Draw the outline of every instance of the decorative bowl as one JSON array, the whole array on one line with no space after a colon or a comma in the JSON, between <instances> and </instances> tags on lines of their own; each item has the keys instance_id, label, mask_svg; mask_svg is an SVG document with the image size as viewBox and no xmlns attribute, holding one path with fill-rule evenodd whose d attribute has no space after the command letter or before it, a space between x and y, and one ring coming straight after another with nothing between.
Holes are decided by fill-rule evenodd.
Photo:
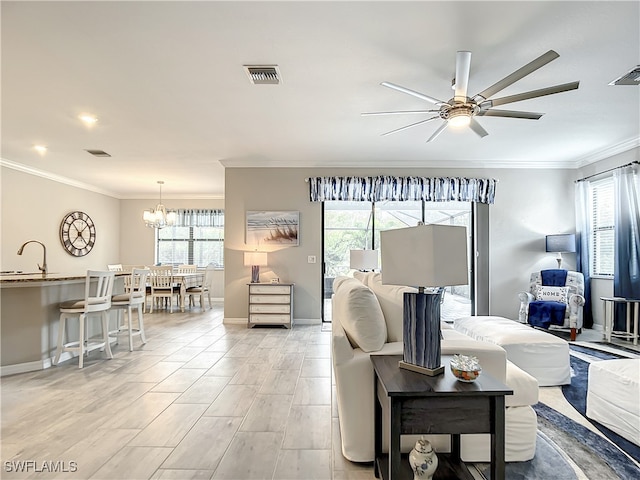
<instances>
[{"instance_id":1,"label":"decorative bowl","mask_svg":"<svg viewBox=\"0 0 640 480\"><path fill-rule=\"evenodd\" d=\"M475 381L481 373L482 369L476 357L463 355L454 355L454 356L450 363L450 367L451 371L458 381L470 383Z\"/></svg>"}]
</instances>

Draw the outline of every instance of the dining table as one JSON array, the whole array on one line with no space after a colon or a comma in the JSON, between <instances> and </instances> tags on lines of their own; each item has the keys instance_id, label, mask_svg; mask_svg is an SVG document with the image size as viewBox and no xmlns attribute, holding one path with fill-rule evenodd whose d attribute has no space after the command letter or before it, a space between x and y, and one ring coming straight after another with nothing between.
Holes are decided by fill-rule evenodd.
<instances>
[{"instance_id":1,"label":"dining table","mask_svg":"<svg viewBox=\"0 0 640 480\"><path fill-rule=\"evenodd\" d=\"M198 272L194 273L174 273L172 274L174 282L179 288L180 294L179 296L180 300L180 306L181 312L185 312L185 302L186 292L188 288L197 287L202 285L204 281L204 272Z\"/></svg>"}]
</instances>

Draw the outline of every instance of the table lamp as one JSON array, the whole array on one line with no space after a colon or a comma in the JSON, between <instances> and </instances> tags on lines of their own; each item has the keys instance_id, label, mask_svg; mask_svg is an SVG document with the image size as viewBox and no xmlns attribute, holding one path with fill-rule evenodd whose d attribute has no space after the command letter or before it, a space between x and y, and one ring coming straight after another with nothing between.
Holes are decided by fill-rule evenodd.
<instances>
[{"instance_id":1,"label":"table lamp","mask_svg":"<svg viewBox=\"0 0 640 480\"><path fill-rule=\"evenodd\" d=\"M558 268L561 269L562 257L561 253L571 253L576 252L576 247L575 234L555 234L555 235L546 235L546 252L553 252L557 253L556 259L558 263Z\"/></svg>"},{"instance_id":2,"label":"table lamp","mask_svg":"<svg viewBox=\"0 0 640 480\"><path fill-rule=\"evenodd\" d=\"M259 283L259 266L267 266L267 252L262 252L255 251L251 252L244 252L244 266L251 266L252 270L251 277L251 283Z\"/></svg>"},{"instance_id":3,"label":"table lamp","mask_svg":"<svg viewBox=\"0 0 640 480\"><path fill-rule=\"evenodd\" d=\"M381 272L383 284L413 286L418 288L418 292L405 292L403 300L403 360L399 363L400 367L432 376L443 374L444 368L441 364L441 344L440 307L444 287L448 286L468 284L467 243L466 227L439 225L420 225L415 227L390 230L380 232L381 244Z\"/></svg>"},{"instance_id":4,"label":"table lamp","mask_svg":"<svg viewBox=\"0 0 640 480\"><path fill-rule=\"evenodd\" d=\"M378 250L364 250L356 249L354 250L350 250L350 268L356 270L363 271L367 271L374 270L378 268Z\"/></svg>"}]
</instances>

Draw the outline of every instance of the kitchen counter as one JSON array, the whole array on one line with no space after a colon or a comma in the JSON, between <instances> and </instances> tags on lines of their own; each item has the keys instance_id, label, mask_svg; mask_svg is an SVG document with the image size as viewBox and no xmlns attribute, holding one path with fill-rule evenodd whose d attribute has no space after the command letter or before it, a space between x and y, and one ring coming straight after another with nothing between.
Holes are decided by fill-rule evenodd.
<instances>
[{"instance_id":1,"label":"kitchen counter","mask_svg":"<svg viewBox=\"0 0 640 480\"><path fill-rule=\"evenodd\" d=\"M48 273L45 277L39 272L31 272L12 274L0 273L0 327L2 334L0 340L0 376L44 369L52 366L52 359L55 355L59 318L59 304L65 301L83 298L86 272L78 274L66 273ZM123 292L123 280L116 278L114 293ZM72 321L69 332L72 337L77 336L77 327ZM127 272L115 272L117 277L124 276ZM67 353L61 360L69 359L71 354Z\"/></svg>"},{"instance_id":2,"label":"kitchen counter","mask_svg":"<svg viewBox=\"0 0 640 480\"><path fill-rule=\"evenodd\" d=\"M22 272L18 273L4 273L0 274L0 287L4 288L14 286L33 286L40 283L51 282L76 281L80 280L84 281L86 277L86 272L78 274L47 273L46 277L39 272ZM114 272L117 274L121 274L125 272Z\"/></svg>"}]
</instances>

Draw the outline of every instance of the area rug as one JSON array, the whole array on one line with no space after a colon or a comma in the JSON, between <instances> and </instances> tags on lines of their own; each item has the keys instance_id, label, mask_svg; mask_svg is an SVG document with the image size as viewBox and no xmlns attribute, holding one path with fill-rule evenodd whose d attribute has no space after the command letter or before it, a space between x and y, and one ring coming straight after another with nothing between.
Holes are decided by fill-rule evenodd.
<instances>
[{"instance_id":1,"label":"area rug","mask_svg":"<svg viewBox=\"0 0 640 480\"><path fill-rule=\"evenodd\" d=\"M542 403L538 403L534 408L538 416L538 431L535 458L526 462L510 462L505 465L505 478L509 480L571 480L579 478L593 480L628 480L640 478L640 468L622 452L604 438L562 414ZM484 463L473 465L482 479L491 480L489 464Z\"/></svg>"},{"instance_id":2,"label":"area rug","mask_svg":"<svg viewBox=\"0 0 640 480\"><path fill-rule=\"evenodd\" d=\"M574 470L560 450L557 445L539 430L537 435L535 456L531 461L523 462L511 462L506 464L505 471L505 477L510 480L546 480L550 479L559 480L574 480L578 478ZM484 463L475 465L476 469L481 476L487 480L491 479L489 464Z\"/></svg>"},{"instance_id":3,"label":"area rug","mask_svg":"<svg viewBox=\"0 0 640 480\"><path fill-rule=\"evenodd\" d=\"M506 467L506 478L510 480L586 479L593 480L640 479L640 468L631 458L637 458L639 448L609 430L612 436L607 436L615 445L593 431L543 403L538 403L534 408L538 417L538 432L535 457L531 461L508 463ZM572 384L561 387L565 397L585 418L586 400L586 390L588 379L588 362L571 354ZM618 358L615 354L594 350L585 347L571 345L571 350L583 355L590 355L599 360ZM490 480L489 464L475 464L480 477ZM605 427L596 425L591 421L604 434Z\"/></svg>"},{"instance_id":4,"label":"area rug","mask_svg":"<svg viewBox=\"0 0 640 480\"><path fill-rule=\"evenodd\" d=\"M589 362L572 354L570 357L572 372L571 384L562 386L562 390L563 394L569 403L585 418L608 438L617 445L637 462L640 462L640 447L627 440L599 423L586 417L586 402L588 383L588 376ZM569 345L572 352L579 352L593 358L595 361L622 358L626 358L610 352L605 352L582 346Z\"/></svg>"}]
</instances>

